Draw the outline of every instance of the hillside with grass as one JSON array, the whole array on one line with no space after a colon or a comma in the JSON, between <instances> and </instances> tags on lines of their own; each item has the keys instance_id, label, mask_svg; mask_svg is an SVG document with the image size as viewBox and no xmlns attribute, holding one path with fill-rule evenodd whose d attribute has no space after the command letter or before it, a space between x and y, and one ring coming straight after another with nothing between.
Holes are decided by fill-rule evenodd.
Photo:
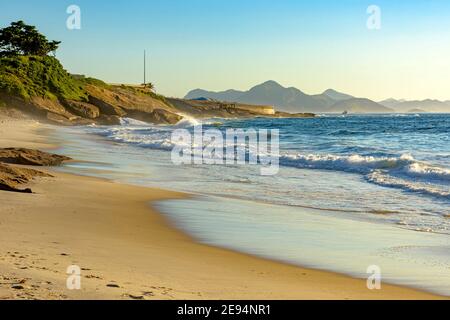
<instances>
[{"instance_id":1,"label":"hillside with grass","mask_svg":"<svg viewBox=\"0 0 450 320\"><path fill-rule=\"evenodd\" d=\"M60 98L81 101L87 98L86 93L83 89L83 84L70 76L63 68L57 59L49 56L14 56L10 57L4 57L0 58L0 90L6 94L13 95L29 100L33 97L38 96L54 100Z\"/></svg>"},{"instance_id":2,"label":"hillside with grass","mask_svg":"<svg viewBox=\"0 0 450 320\"><path fill-rule=\"evenodd\" d=\"M63 124L84 124L88 123L111 124L118 124L121 117L127 116L136 118L153 123L176 123L182 118L176 114L176 110L161 96L144 88L139 88L123 86L111 86L100 80L89 78L76 78L70 75L56 58L49 56L31 56L13 55L0 57L0 101L3 108L13 109L26 115L42 118Z\"/></svg>"}]
</instances>

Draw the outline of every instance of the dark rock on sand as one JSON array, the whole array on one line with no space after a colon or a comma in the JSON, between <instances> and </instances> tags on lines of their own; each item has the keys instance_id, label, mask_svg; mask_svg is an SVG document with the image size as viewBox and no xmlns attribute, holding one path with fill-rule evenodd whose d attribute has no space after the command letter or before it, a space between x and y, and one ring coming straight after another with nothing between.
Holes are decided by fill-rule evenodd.
<instances>
[{"instance_id":1,"label":"dark rock on sand","mask_svg":"<svg viewBox=\"0 0 450 320\"><path fill-rule=\"evenodd\" d=\"M20 285L12 285L11 288L17 290L21 290L25 289L24 286Z\"/></svg>"},{"instance_id":2,"label":"dark rock on sand","mask_svg":"<svg viewBox=\"0 0 450 320\"><path fill-rule=\"evenodd\" d=\"M0 162L12 164L26 165L41 166L52 166L59 165L65 161L71 160L71 158L64 156L53 154L48 153L37 150L28 149L24 148L2 148L0 151Z\"/></svg>"},{"instance_id":3,"label":"dark rock on sand","mask_svg":"<svg viewBox=\"0 0 450 320\"><path fill-rule=\"evenodd\" d=\"M30 182L33 178L38 177L52 177L49 174L32 169L15 167L0 163L0 190L6 191L26 193L32 193L31 189L27 188L22 190L21 186L25 185Z\"/></svg>"},{"instance_id":4,"label":"dark rock on sand","mask_svg":"<svg viewBox=\"0 0 450 320\"><path fill-rule=\"evenodd\" d=\"M9 164L22 165L45 166L59 165L64 161L70 160L70 158L64 156L47 153L42 151L23 148L0 148L0 190L6 191L26 193L32 193L32 189L22 187L27 184L36 177L53 177L46 173L32 169L8 165Z\"/></svg>"}]
</instances>

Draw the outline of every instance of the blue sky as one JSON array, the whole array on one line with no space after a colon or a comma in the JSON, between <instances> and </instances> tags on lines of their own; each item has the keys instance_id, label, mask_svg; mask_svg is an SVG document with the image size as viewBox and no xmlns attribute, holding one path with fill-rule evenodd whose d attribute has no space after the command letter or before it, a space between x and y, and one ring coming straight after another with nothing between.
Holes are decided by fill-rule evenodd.
<instances>
[{"instance_id":1,"label":"blue sky","mask_svg":"<svg viewBox=\"0 0 450 320\"><path fill-rule=\"evenodd\" d=\"M158 92L171 96L182 96L191 89L202 88L210 90L245 89L269 79L277 81L286 86L294 86L309 94L319 93L330 87L351 94L378 100L390 97L414 99L434 98L450 100L449 82L450 64L450 1L442 0L378 1L351 0L331 1L322 0L314 1L286 0L277 1L255 0L72 0L23 0L3 1L0 5L0 25L5 26L13 21L21 19L36 26L51 39L63 41L57 56L70 72L84 74L115 83L142 83L142 57L144 48L149 53L148 77L156 86ZM67 7L73 3L81 8L81 30L66 29ZM366 26L368 6L374 4L381 8L381 30L369 30Z\"/></svg>"}]
</instances>

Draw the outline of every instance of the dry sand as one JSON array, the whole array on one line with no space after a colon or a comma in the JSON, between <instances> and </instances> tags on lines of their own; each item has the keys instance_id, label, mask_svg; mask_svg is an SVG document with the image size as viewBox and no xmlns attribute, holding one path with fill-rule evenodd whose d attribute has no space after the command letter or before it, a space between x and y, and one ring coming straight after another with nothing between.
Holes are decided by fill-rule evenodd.
<instances>
[{"instance_id":1,"label":"dry sand","mask_svg":"<svg viewBox=\"0 0 450 320\"><path fill-rule=\"evenodd\" d=\"M186 195L163 190L123 185L104 180L51 172L54 178L40 178L31 184L34 194L20 194L0 191L0 299L231 299L432 299L440 297L412 289L383 284L382 290L371 291L367 289L365 280L355 279L342 275L292 266L196 243L191 238L172 227L164 217L151 208L150 201L182 197ZM46 127L31 121L0 120L0 147L48 148L46 141ZM66 290L66 268L71 265L81 266L81 290Z\"/></svg>"}]
</instances>

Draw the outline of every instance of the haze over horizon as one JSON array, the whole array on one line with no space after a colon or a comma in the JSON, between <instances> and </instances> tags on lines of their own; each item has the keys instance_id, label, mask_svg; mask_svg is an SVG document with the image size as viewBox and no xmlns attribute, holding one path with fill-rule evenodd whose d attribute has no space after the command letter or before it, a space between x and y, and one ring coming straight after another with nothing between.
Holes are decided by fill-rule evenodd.
<instances>
[{"instance_id":1,"label":"haze over horizon","mask_svg":"<svg viewBox=\"0 0 450 320\"><path fill-rule=\"evenodd\" d=\"M324 0L312 2L288 0L277 3L266 1L216 1L198 0L187 2L179 0L128 1L118 0L112 4L105 1L62 1L42 0L38 6L30 0L17 2L4 2L0 11L0 28L9 25L12 21L21 20L34 25L50 39L63 41L57 56L70 72L84 74L115 83L142 83L142 56L144 48L149 52L148 79L155 83L157 91L165 95L182 97L192 89L200 88L213 91L232 89L245 90L268 80L274 80L286 87L295 87L309 94L318 94L330 88L358 97L365 97L377 101L389 98L416 100L431 99L450 100L447 85L450 72L450 44L447 40L450 34L450 2L417 0L407 2L346 0L339 2ZM66 29L67 7L76 3L81 9L81 30ZM368 17L367 6L377 4L381 10L381 30L369 30L366 25Z\"/></svg>"}]
</instances>

